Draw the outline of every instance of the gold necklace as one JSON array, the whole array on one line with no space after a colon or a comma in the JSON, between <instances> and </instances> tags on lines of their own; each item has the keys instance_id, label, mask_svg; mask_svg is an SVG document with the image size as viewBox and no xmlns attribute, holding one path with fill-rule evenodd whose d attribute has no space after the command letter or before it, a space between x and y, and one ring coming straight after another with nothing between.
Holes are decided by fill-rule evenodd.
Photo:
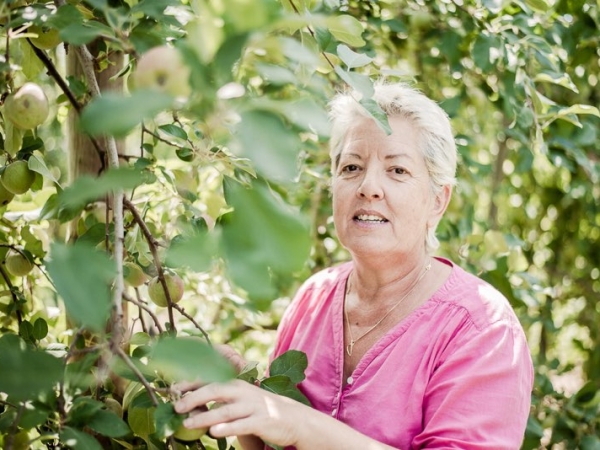
<instances>
[{"instance_id":1,"label":"gold necklace","mask_svg":"<svg viewBox=\"0 0 600 450\"><path fill-rule=\"evenodd\" d=\"M423 272L413 284L404 296L393 305L381 319L365 332L357 338L353 339L350 322L348 317L347 306L347 299L350 289L348 290L344 304L344 311L345 317L348 327L348 331L350 342L346 347L346 352L350 357L352 354L354 345L361 339L371 332L385 320L413 291L426 274L431 268L431 259L429 259L425 267Z\"/></svg>"}]
</instances>

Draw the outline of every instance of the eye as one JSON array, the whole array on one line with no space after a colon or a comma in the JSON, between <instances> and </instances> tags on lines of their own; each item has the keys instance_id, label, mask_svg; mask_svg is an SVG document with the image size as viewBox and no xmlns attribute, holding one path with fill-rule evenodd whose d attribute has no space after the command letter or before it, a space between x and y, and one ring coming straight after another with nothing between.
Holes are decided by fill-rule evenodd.
<instances>
[{"instance_id":1,"label":"eye","mask_svg":"<svg viewBox=\"0 0 600 450\"><path fill-rule=\"evenodd\" d=\"M401 175L407 174L408 172L405 168L401 167L394 167L393 170L394 174Z\"/></svg>"},{"instance_id":2,"label":"eye","mask_svg":"<svg viewBox=\"0 0 600 450\"><path fill-rule=\"evenodd\" d=\"M357 171L359 169L358 165L354 164L349 164L345 166L344 166L341 171L344 173L349 173Z\"/></svg>"}]
</instances>

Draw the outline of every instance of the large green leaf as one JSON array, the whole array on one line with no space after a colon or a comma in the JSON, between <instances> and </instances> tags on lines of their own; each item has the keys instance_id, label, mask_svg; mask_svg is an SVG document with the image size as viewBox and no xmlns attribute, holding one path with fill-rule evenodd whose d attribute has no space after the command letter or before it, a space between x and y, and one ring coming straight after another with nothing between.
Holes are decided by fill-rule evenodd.
<instances>
[{"instance_id":1,"label":"large green leaf","mask_svg":"<svg viewBox=\"0 0 600 450\"><path fill-rule=\"evenodd\" d=\"M358 47L365 45L365 42L362 37L363 28L361 23L355 18L349 15L342 15L333 17L327 19L328 30L340 41L345 43L351 46Z\"/></svg>"},{"instance_id":2,"label":"large green leaf","mask_svg":"<svg viewBox=\"0 0 600 450\"><path fill-rule=\"evenodd\" d=\"M151 354L149 365L166 379L171 382L182 381L202 380L204 382L220 382L233 379L236 375L233 367L222 355L200 339L192 337L166 337L156 343Z\"/></svg>"},{"instance_id":3,"label":"large green leaf","mask_svg":"<svg viewBox=\"0 0 600 450\"><path fill-rule=\"evenodd\" d=\"M282 182L291 182L297 175L297 167L296 163L298 152L300 148L300 142L297 132L287 127L279 117L271 112L258 110L251 110L241 113L241 119L234 131L234 141L231 145L233 150L240 155L252 160L258 172L267 178Z\"/></svg>"},{"instance_id":4,"label":"large green leaf","mask_svg":"<svg viewBox=\"0 0 600 450\"><path fill-rule=\"evenodd\" d=\"M103 409L98 411L87 424L87 426L99 434L110 437L121 437L130 433L130 428L124 421L113 412L108 410Z\"/></svg>"},{"instance_id":5,"label":"large green leaf","mask_svg":"<svg viewBox=\"0 0 600 450\"><path fill-rule=\"evenodd\" d=\"M285 276L301 269L308 256L310 248L310 239L308 227L300 214L286 205L270 191L265 182L255 181L250 189L230 179L224 179L224 191L226 200L234 209L223 222L223 244L229 270L235 282L248 291L251 297L262 298L273 293L269 281L269 273Z\"/></svg>"},{"instance_id":6,"label":"large green leaf","mask_svg":"<svg viewBox=\"0 0 600 450\"><path fill-rule=\"evenodd\" d=\"M108 93L91 101L81 114L80 126L83 131L91 135L112 135L116 137L124 137L136 126L140 124L143 119L154 117L156 114L169 108L173 105L174 98L167 94L156 91L139 90L134 92L131 96L125 96L114 93Z\"/></svg>"},{"instance_id":7,"label":"large green leaf","mask_svg":"<svg viewBox=\"0 0 600 450\"><path fill-rule=\"evenodd\" d=\"M373 61L373 59L365 54L357 53L353 51L347 46L343 44L337 45L337 53L340 58L349 69L365 66Z\"/></svg>"},{"instance_id":8,"label":"large green leaf","mask_svg":"<svg viewBox=\"0 0 600 450\"><path fill-rule=\"evenodd\" d=\"M80 430L69 427L64 427L59 435L60 441L63 445L74 450L102 450L102 447L98 441L90 435Z\"/></svg>"},{"instance_id":9,"label":"large green leaf","mask_svg":"<svg viewBox=\"0 0 600 450\"><path fill-rule=\"evenodd\" d=\"M310 402L298 388L297 388L295 383L291 381L289 377L281 375L275 375L261 381L260 387L266 390L295 400L308 406L310 406Z\"/></svg>"},{"instance_id":10,"label":"large green leaf","mask_svg":"<svg viewBox=\"0 0 600 450\"><path fill-rule=\"evenodd\" d=\"M13 401L18 401L34 399L39 395L47 392L53 388L62 377L63 369L63 364L61 360L45 352L28 348L23 340L14 334L6 334L0 337L0 391L8 394Z\"/></svg>"},{"instance_id":11,"label":"large green leaf","mask_svg":"<svg viewBox=\"0 0 600 450\"><path fill-rule=\"evenodd\" d=\"M135 188L144 182L144 174L138 170L130 168L117 168L106 171L100 177L82 176L78 178L67 188L58 195L59 206L70 209L75 209L84 207L87 203L101 199L107 195L113 193L118 190L126 190Z\"/></svg>"},{"instance_id":12,"label":"large green leaf","mask_svg":"<svg viewBox=\"0 0 600 450\"><path fill-rule=\"evenodd\" d=\"M110 313L111 299L109 286L116 272L115 265L105 253L96 251L93 247L85 244L66 245L54 243L51 248L51 258L47 264L47 268L60 296L63 298L69 317L78 324L94 331L103 331Z\"/></svg>"},{"instance_id":13,"label":"large green leaf","mask_svg":"<svg viewBox=\"0 0 600 450\"><path fill-rule=\"evenodd\" d=\"M305 379L305 371L308 365L307 357L305 353L295 350L289 350L276 358L270 365L269 370L269 376L284 375L290 378L293 383L298 383Z\"/></svg>"},{"instance_id":14,"label":"large green leaf","mask_svg":"<svg viewBox=\"0 0 600 450\"><path fill-rule=\"evenodd\" d=\"M194 236L177 238L173 240L167 252L166 259L166 264L170 267L180 267L189 266L193 271L201 272L209 270L218 251L220 236L219 230L215 230L208 233Z\"/></svg>"}]
</instances>

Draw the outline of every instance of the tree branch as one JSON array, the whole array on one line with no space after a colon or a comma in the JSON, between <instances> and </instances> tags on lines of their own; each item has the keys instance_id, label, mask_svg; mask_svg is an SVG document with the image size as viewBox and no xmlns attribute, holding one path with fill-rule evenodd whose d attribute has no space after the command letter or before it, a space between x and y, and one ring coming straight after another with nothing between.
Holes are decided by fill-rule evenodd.
<instances>
[{"instance_id":1,"label":"tree branch","mask_svg":"<svg viewBox=\"0 0 600 450\"><path fill-rule=\"evenodd\" d=\"M164 277L164 273L157 249L159 244L151 233L143 219L140 215L136 207L128 199L124 198L122 199L124 207L128 209L132 214L135 222L139 225L149 245L157 272L159 281L165 293L167 301L167 305L171 330L176 331L176 329L173 312L173 303Z\"/></svg>"}]
</instances>

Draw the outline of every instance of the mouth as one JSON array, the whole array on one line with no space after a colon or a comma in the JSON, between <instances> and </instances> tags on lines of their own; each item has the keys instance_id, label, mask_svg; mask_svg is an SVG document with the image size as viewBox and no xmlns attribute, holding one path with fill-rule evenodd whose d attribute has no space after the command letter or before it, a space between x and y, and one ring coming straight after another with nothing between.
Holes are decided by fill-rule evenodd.
<instances>
[{"instance_id":1,"label":"mouth","mask_svg":"<svg viewBox=\"0 0 600 450\"><path fill-rule=\"evenodd\" d=\"M381 224L386 223L389 221L386 219L378 215L368 214L358 214L353 217L353 220L360 223L371 224Z\"/></svg>"}]
</instances>

